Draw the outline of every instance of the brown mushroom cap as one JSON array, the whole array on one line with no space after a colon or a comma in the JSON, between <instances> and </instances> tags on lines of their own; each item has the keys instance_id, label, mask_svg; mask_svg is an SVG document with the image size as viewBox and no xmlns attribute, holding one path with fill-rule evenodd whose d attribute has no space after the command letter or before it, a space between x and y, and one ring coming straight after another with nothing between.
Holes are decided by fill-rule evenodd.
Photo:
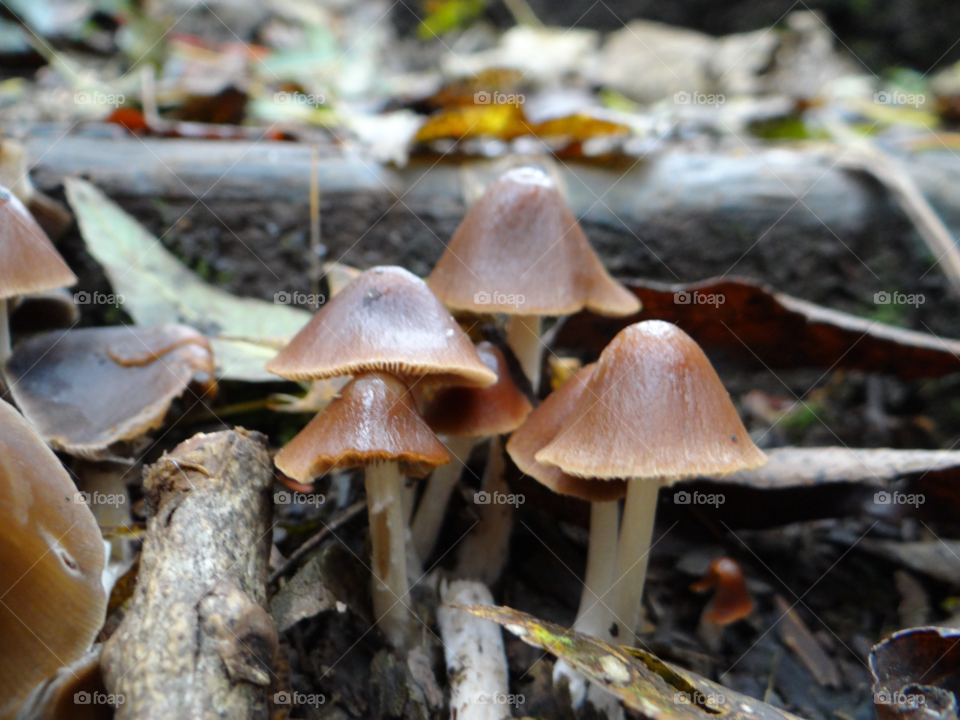
<instances>
[{"instance_id":1,"label":"brown mushroom cap","mask_svg":"<svg viewBox=\"0 0 960 720\"><path fill-rule=\"evenodd\" d=\"M619 316L638 312L641 306L637 298L609 276L549 176L537 169L526 167L511 170L500 177L468 211L427 281L433 291L448 307L461 311L546 316L560 316L586 308L601 314ZM510 303L508 297L523 295L523 301ZM500 294L506 299L496 302Z\"/></svg>"},{"instance_id":2,"label":"brown mushroom cap","mask_svg":"<svg viewBox=\"0 0 960 720\"><path fill-rule=\"evenodd\" d=\"M515 431L507 442L506 449L520 470L555 492L572 496L589 501L613 501L626 495L626 482L621 480L583 479L567 474L558 468L539 464L535 458L536 453L553 440L583 394L595 366L591 364L582 368L546 398L540 406L529 415L524 423Z\"/></svg>"},{"instance_id":3,"label":"brown mushroom cap","mask_svg":"<svg viewBox=\"0 0 960 720\"><path fill-rule=\"evenodd\" d=\"M19 295L34 293L75 284L77 279L39 225L20 200L7 189L0 186L0 287L0 300Z\"/></svg>"},{"instance_id":4,"label":"brown mushroom cap","mask_svg":"<svg viewBox=\"0 0 960 720\"><path fill-rule=\"evenodd\" d=\"M35 686L62 666L79 659L92 642L103 624L107 599L101 581L105 555L101 534L89 507L76 500L77 489L55 455L13 407L0 400L0 601L0 693L0 717L10 716Z\"/></svg>"},{"instance_id":5,"label":"brown mushroom cap","mask_svg":"<svg viewBox=\"0 0 960 720\"><path fill-rule=\"evenodd\" d=\"M4 369L13 398L42 437L55 449L90 459L109 457L114 443L136 439L161 425L173 399L181 395L193 380L213 383L213 358L207 338L192 328L181 325L164 325L145 328L125 326L58 331L39 335L19 343Z\"/></svg>"},{"instance_id":6,"label":"brown mushroom cap","mask_svg":"<svg viewBox=\"0 0 960 720\"><path fill-rule=\"evenodd\" d=\"M268 371L290 380L298 381L359 374L372 371L386 372L402 377L428 377L439 384L488 386L496 382L496 377L481 361L467 336L422 280L403 268L387 266L367 270L323 306L283 350L265 366Z\"/></svg>"},{"instance_id":7,"label":"brown mushroom cap","mask_svg":"<svg viewBox=\"0 0 960 720\"><path fill-rule=\"evenodd\" d=\"M405 474L421 477L427 474L435 467L451 461L448 453L420 416L406 384L396 377L386 373L369 373L357 377L344 387L338 396L275 456L275 464L284 474L296 480L309 483L312 479L334 468L358 467L381 461L397 461Z\"/></svg>"},{"instance_id":8,"label":"brown mushroom cap","mask_svg":"<svg viewBox=\"0 0 960 720\"><path fill-rule=\"evenodd\" d=\"M440 389L423 413L424 418L433 431L440 434L473 437L483 437L508 433L518 427L533 409L528 399L513 383L504 356L498 348L485 340L476 346L477 353L488 368L498 376L497 383L486 388L452 387Z\"/></svg>"},{"instance_id":9,"label":"brown mushroom cap","mask_svg":"<svg viewBox=\"0 0 960 720\"><path fill-rule=\"evenodd\" d=\"M692 584L689 589L699 593L715 590L715 594L704 611L703 620L713 624L723 626L733 623L748 616L753 612L754 606L747 589L745 579L739 566L732 558L720 557L712 562L704 578Z\"/></svg>"},{"instance_id":10,"label":"brown mushroom cap","mask_svg":"<svg viewBox=\"0 0 960 720\"><path fill-rule=\"evenodd\" d=\"M536 460L580 477L633 478L657 479L666 484L688 477L721 475L762 466L768 459L751 441L722 383L701 348L682 330L667 322L651 320L631 325L620 332L601 354L585 392L554 440L536 454Z\"/></svg>"}]
</instances>

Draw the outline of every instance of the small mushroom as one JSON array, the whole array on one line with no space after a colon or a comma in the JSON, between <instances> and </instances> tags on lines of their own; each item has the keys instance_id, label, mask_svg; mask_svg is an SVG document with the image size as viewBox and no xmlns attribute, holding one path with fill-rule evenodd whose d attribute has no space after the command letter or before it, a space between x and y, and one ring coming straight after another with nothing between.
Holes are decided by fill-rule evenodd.
<instances>
[{"instance_id":1,"label":"small mushroom","mask_svg":"<svg viewBox=\"0 0 960 720\"><path fill-rule=\"evenodd\" d=\"M437 466L449 462L450 458L443 446L419 415L408 387L402 380L389 374L372 372L360 375L345 386L339 395L275 456L276 466L287 475L296 478L311 478L336 468L365 467L372 554L374 611L384 633L394 647L405 648L413 644L416 628L409 615L405 544L406 531L400 495L401 473L421 477Z\"/></svg>"},{"instance_id":2,"label":"small mushroom","mask_svg":"<svg viewBox=\"0 0 960 720\"><path fill-rule=\"evenodd\" d=\"M11 347L8 323L8 301L17 296L36 293L56 288L73 285L77 279L39 225L20 200L8 188L0 187L0 256L3 260L0 264L0 366L9 355Z\"/></svg>"},{"instance_id":3,"label":"small mushroom","mask_svg":"<svg viewBox=\"0 0 960 720\"><path fill-rule=\"evenodd\" d=\"M713 597L704 609L702 620L712 625L725 626L747 617L753 612L754 606L747 590L743 574L738 564L730 558L722 557L712 561L704 577L690 586L691 590L697 593L715 591Z\"/></svg>"},{"instance_id":4,"label":"small mushroom","mask_svg":"<svg viewBox=\"0 0 960 720\"><path fill-rule=\"evenodd\" d=\"M751 469L764 465L767 457L752 443L722 383L701 348L684 331L664 321L646 321L629 326L619 333L602 353L579 400L551 442L534 455L539 464L553 466L574 477L628 479L628 484L614 573L616 581L611 592L611 610L624 626L619 642L628 643L637 624L660 487L689 477L725 475L735 471Z\"/></svg>"},{"instance_id":5,"label":"small mushroom","mask_svg":"<svg viewBox=\"0 0 960 720\"><path fill-rule=\"evenodd\" d=\"M146 328L124 326L58 331L42 334L21 342L3 368L13 399L45 440L56 450L92 460L114 457L116 445L138 439L161 425L173 399L181 395L192 381L200 385L202 394L208 394L215 387L213 358L208 340L196 330L182 325L163 325Z\"/></svg>"},{"instance_id":6,"label":"small mushroom","mask_svg":"<svg viewBox=\"0 0 960 720\"><path fill-rule=\"evenodd\" d=\"M0 656L6 660L0 664L0 718L12 715L35 686L62 666L78 660L91 644L104 622L107 598L101 580L105 558L104 542L90 509L76 497L78 491L58 459L26 421L13 407L0 399Z\"/></svg>"},{"instance_id":7,"label":"small mushroom","mask_svg":"<svg viewBox=\"0 0 960 720\"><path fill-rule=\"evenodd\" d=\"M497 347L486 341L475 346L477 353L489 369L497 374L498 382L486 388L452 387L440 389L424 410L424 418L433 431L437 433L457 461L439 467L429 477L416 514L411 525L414 547L420 559L426 560L433 552L451 493L474 446L488 437L509 433L519 426L532 410L530 402L512 381L505 359Z\"/></svg>"},{"instance_id":8,"label":"small mushroom","mask_svg":"<svg viewBox=\"0 0 960 720\"><path fill-rule=\"evenodd\" d=\"M539 168L525 167L510 170L495 181L467 213L429 277L428 284L444 304L455 310L476 313L503 313L509 316L506 327L507 339L537 393L539 385L542 350L541 317L570 314L585 308L604 315L621 316L639 312L641 305L635 296L610 277L550 177Z\"/></svg>"}]
</instances>

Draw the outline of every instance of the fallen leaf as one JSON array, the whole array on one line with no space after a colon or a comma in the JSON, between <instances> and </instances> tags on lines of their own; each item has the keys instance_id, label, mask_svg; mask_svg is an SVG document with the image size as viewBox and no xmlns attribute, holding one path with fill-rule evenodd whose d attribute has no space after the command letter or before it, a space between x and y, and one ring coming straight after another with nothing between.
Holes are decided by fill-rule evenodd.
<instances>
[{"instance_id":1,"label":"fallen leaf","mask_svg":"<svg viewBox=\"0 0 960 720\"><path fill-rule=\"evenodd\" d=\"M428 143L443 139L461 140L484 136L491 136L505 140L509 140L530 133L524 119L523 112L517 104L505 104L492 103L488 104L456 106L440 110L427 118L414 137L415 142Z\"/></svg>"},{"instance_id":2,"label":"fallen leaf","mask_svg":"<svg viewBox=\"0 0 960 720\"><path fill-rule=\"evenodd\" d=\"M794 716L756 699L745 696L688 671L662 661L651 653L631 648L610 646L597 639L536 618L531 615L507 607L487 606L451 606L498 623L527 643L547 651L562 659L589 679L622 699L625 704L650 720L707 718L720 716L736 720L796 720Z\"/></svg>"},{"instance_id":3,"label":"fallen leaf","mask_svg":"<svg viewBox=\"0 0 960 720\"><path fill-rule=\"evenodd\" d=\"M777 369L808 367L858 370L892 375L902 379L935 378L960 371L960 341L903 329L830 309L774 291L763 285L741 279L711 279L692 284L668 284L637 280L622 282L641 300L644 309L639 314L622 318L607 318L587 312L578 313L559 321L553 341L553 347L598 354L620 330L641 320L658 319L677 324L708 352L720 352L746 367ZM693 293L724 299L712 304L690 302Z\"/></svg>"},{"instance_id":4,"label":"fallen leaf","mask_svg":"<svg viewBox=\"0 0 960 720\"><path fill-rule=\"evenodd\" d=\"M320 557L314 557L297 572L280 590L270 603L270 612L278 632L285 632L298 622L334 607L336 600L325 587L323 582Z\"/></svg>"},{"instance_id":5,"label":"fallen leaf","mask_svg":"<svg viewBox=\"0 0 960 720\"><path fill-rule=\"evenodd\" d=\"M262 369L263 365L278 352L275 339L292 337L310 320L310 313L289 306L248 298L239 298L206 283L164 248L159 240L91 184L77 178L67 178L65 182L68 199L77 215L81 231L90 253L103 267L113 287L123 298L123 309L140 325L148 326L169 323L185 323L211 337L215 354L220 364L218 376L231 379L254 381L277 381L276 377Z\"/></svg>"}]
</instances>

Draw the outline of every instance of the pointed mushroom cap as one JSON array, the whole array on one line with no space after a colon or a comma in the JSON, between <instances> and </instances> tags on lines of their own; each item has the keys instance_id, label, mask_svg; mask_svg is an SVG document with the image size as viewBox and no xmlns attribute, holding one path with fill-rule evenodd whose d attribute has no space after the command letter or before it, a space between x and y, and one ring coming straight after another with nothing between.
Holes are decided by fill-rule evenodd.
<instances>
[{"instance_id":1,"label":"pointed mushroom cap","mask_svg":"<svg viewBox=\"0 0 960 720\"><path fill-rule=\"evenodd\" d=\"M0 187L0 283L0 299L43 291L75 284L77 279L39 225L20 200L4 187Z\"/></svg>"},{"instance_id":2,"label":"pointed mushroom cap","mask_svg":"<svg viewBox=\"0 0 960 720\"><path fill-rule=\"evenodd\" d=\"M101 580L105 557L102 535L88 506L76 501L77 488L51 450L13 407L0 399L0 598L0 657L6 659L0 663L0 717L11 715L35 686L62 666L81 658L103 625L107 600Z\"/></svg>"},{"instance_id":3,"label":"pointed mushroom cap","mask_svg":"<svg viewBox=\"0 0 960 720\"><path fill-rule=\"evenodd\" d=\"M487 386L496 382L496 377L481 361L467 336L422 280L403 268L386 266L368 269L324 305L282 351L265 366L268 371L290 380L299 381L380 371L403 377L429 377L438 384Z\"/></svg>"},{"instance_id":4,"label":"pointed mushroom cap","mask_svg":"<svg viewBox=\"0 0 960 720\"><path fill-rule=\"evenodd\" d=\"M387 373L369 373L358 376L343 388L338 396L297 435L278 452L274 459L276 465L285 475L302 482L308 482L333 468L359 467L381 461L398 461L404 474L422 477L435 467L451 461L447 451L419 415L412 395L403 381Z\"/></svg>"},{"instance_id":5,"label":"pointed mushroom cap","mask_svg":"<svg viewBox=\"0 0 960 720\"><path fill-rule=\"evenodd\" d=\"M666 484L683 478L720 475L761 466L768 459L751 441L722 383L701 348L681 329L667 322L653 320L634 324L621 331L601 354L585 392L554 440L536 454L536 460L581 477L634 478L656 479Z\"/></svg>"},{"instance_id":6,"label":"pointed mushroom cap","mask_svg":"<svg viewBox=\"0 0 960 720\"><path fill-rule=\"evenodd\" d=\"M636 297L609 276L550 177L538 169L526 167L510 170L493 183L482 197L470 208L429 277L427 283L445 305L456 310L473 312L547 316L570 314L585 308L604 315L622 316L638 312L641 306Z\"/></svg>"},{"instance_id":7,"label":"pointed mushroom cap","mask_svg":"<svg viewBox=\"0 0 960 720\"><path fill-rule=\"evenodd\" d=\"M533 409L528 399L512 381L504 356L498 348L485 340L476 346L477 353L488 368L498 376L497 383L486 388L450 387L439 390L424 412L424 418L433 431L439 434L474 437L483 437L508 433L518 427Z\"/></svg>"},{"instance_id":8,"label":"pointed mushroom cap","mask_svg":"<svg viewBox=\"0 0 960 720\"><path fill-rule=\"evenodd\" d=\"M585 391L595 365L591 364L582 368L546 398L540 406L529 415L524 423L515 431L507 442L506 449L520 470L555 492L573 496L590 502L615 500L625 496L627 484L621 480L588 479L572 476L555 467L539 464L535 458L537 452L552 441Z\"/></svg>"}]
</instances>

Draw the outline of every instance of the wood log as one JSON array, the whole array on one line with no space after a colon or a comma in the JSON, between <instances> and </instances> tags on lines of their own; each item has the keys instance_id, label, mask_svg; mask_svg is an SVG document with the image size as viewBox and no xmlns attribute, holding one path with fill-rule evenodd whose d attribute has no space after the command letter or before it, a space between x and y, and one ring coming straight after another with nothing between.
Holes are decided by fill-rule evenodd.
<instances>
[{"instance_id":1,"label":"wood log","mask_svg":"<svg viewBox=\"0 0 960 720\"><path fill-rule=\"evenodd\" d=\"M130 609L119 627L104 646L101 662L107 692L125 696L118 709L116 719L266 718L271 663L278 647L277 632L265 608L269 550L272 542L271 465L262 435L239 429L198 435L183 443L145 470L144 491L151 514L141 558L139 576Z\"/></svg>"}]
</instances>

